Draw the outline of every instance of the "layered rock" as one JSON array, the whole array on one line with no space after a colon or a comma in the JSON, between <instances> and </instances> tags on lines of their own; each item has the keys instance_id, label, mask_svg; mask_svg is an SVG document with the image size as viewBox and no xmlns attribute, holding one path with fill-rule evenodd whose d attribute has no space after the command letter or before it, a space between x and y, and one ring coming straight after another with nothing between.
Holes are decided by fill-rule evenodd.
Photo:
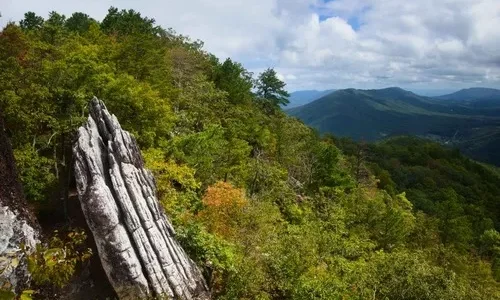
<instances>
[{"instance_id":1,"label":"layered rock","mask_svg":"<svg viewBox=\"0 0 500 300\"><path fill-rule=\"evenodd\" d=\"M101 261L109 280L120 299L135 299L156 296L166 296L177 299L209 299L207 287L199 270L175 240L175 232L159 204L156 195L156 187L152 174L144 168L143 160L134 137L122 129L116 117L108 112L102 101L95 98L90 103L90 115L86 124L78 129L78 138L73 148L75 160L75 174L80 202L86 219L95 239Z\"/></svg>"},{"instance_id":2,"label":"layered rock","mask_svg":"<svg viewBox=\"0 0 500 300\"><path fill-rule=\"evenodd\" d=\"M40 227L33 214L29 209L23 194L16 169L12 149L3 127L3 122L0 117L0 230L0 289L7 290L18 293L24 289L29 287L30 277L27 266L26 254L35 249L36 244L39 243Z\"/></svg>"}]
</instances>

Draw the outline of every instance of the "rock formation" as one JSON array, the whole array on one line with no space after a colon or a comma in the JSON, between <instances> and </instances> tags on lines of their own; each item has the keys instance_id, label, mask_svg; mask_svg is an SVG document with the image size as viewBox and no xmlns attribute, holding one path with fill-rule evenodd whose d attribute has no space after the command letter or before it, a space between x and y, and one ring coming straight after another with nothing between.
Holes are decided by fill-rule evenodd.
<instances>
[{"instance_id":1,"label":"rock formation","mask_svg":"<svg viewBox=\"0 0 500 300\"><path fill-rule=\"evenodd\" d=\"M86 124L78 129L78 138L73 148L75 160L75 174L79 199L86 219L95 239L102 264L109 280L120 299L135 299L166 296L177 299L209 299L206 285L200 271L174 239L175 232L159 204L156 195L156 188L153 176L144 166L141 154L134 137L122 129L115 115L110 115L102 101L95 98L90 103L90 115Z\"/></svg>"},{"instance_id":2,"label":"rock formation","mask_svg":"<svg viewBox=\"0 0 500 300\"><path fill-rule=\"evenodd\" d=\"M16 169L12 149L3 127L3 122L0 117L0 289L7 290L18 293L29 286L30 276L27 267L27 263L25 253L21 248L21 244L25 245L25 251L34 250L39 238L40 229L39 225L31 211L29 210L21 188Z\"/></svg>"}]
</instances>

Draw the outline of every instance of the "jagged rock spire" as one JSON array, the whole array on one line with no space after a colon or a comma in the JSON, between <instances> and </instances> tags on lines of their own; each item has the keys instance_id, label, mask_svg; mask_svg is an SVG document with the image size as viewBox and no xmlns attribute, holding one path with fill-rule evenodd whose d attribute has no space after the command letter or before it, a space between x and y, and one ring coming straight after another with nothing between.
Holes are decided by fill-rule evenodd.
<instances>
[{"instance_id":1,"label":"jagged rock spire","mask_svg":"<svg viewBox=\"0 0 500 300\"><path fill-rule=\"evenodd\" d=\"M206 284L198 268L190 259L174 238L175 232L159 204L156 195L156 187L152 174L144 168L143 160L136 141L132 135L122 129L116 117L108 112L103 102L94 97L90 103L90 115L86 124L78 129L78 138L73 148L75 160L75 174L80 202L86 219L95 239L101 261L110 282L121 299L137 299L155 296L166 296L177 299L209 299Z\"/></svg>"}]
</instances>

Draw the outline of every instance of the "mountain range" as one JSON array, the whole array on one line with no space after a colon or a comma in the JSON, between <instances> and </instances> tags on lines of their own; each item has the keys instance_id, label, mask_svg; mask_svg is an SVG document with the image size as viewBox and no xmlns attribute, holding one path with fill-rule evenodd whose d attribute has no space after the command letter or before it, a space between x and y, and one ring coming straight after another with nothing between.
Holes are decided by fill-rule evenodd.
<instances>
[{"instance_id":1,"label":"mountain range","mask_svg":"<svg viewBox=\"0 0 500 300\"><path fill-rule=\"evenodd\" d=\"M290 97L288 98L289 102L289 103L286 107L287 109L296 107L304 105L313 101L329 94L335 91L336 90L331 89L329 90L325 90L321 91L317 90L303 90L297 91L290 93Z\"/></svg>"},{"instance_id":2,"label":"mountain range","mask_svg":"<svg viewBox=\"0 0 500 300\"><path fill-rule=\"evenodd\" d=\"M428 138L449 145L457 147L472 158L494 164L500 165L500 90L481 88L466 89L451 94L435 97L424 97L396 87L374 90L346 89L334 91L322 96L307 104L287 110L289 114L298 118L323 133L329 133L358 140L374 141L397 135L411 135Z\"/></svg>"}]
</instances>

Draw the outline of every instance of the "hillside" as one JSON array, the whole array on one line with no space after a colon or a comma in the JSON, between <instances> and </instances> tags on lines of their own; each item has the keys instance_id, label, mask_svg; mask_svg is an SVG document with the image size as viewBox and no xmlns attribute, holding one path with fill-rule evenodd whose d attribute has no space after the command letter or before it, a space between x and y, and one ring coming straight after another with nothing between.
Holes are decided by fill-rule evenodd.
<instances>
[{"instance_id":1,"label":"hillside","mask_svg":"<svg viewBox=\"0 0 500 300\"><path fill-rule=\"evenodd\" d=\"M347 139L339 139L337 143L345 154L356 156L356 150L361 148L364 152L363 157L369 167L380 180L377 185L390 193L399 193L405 191L409 200L413 203L416 209L421 210L431 215L441 213L437 207L444 199L443 195L452 191L454 198L450 201L455 201L461 206L476 206L480 203L484 206L484 210L465 209L460 212L460 216L466 216L469 221L469 227L477 232L483 232L484 228L473 228L471 224L479 224L483 222L493 222L496 226L500 226L500 209L496 195L500 194L500 179L497 168L482 164L467 158L453 149L446 148L434 142L414 137L403 136L386 139L376 143L364 145L355 143ZM472 221L475 217L477 221Z\"/></svg>"},{"instance_id":2,"label":"hillside","mask_svg":"<svg viewBox=\"0 0 500 300\"><path fill-rule=\"evenodd\" d=\"M281 110L289 94L273 68L254 76L239 63L229 59L221 60L204 49L202 43L156 25L154 21L133 10L110 9L101 22L79 12L66 17L53 11L47 19L28 12L20 23L9 23L0 34L0 110L12 147L27 203L33 208L46 237L28 256L33 281L27 293L37 299L114 299L126 290L150 290L154 299L164 299L172 284L179 299L191 299L177 283L160 279L177 274L187 280L191 268L198 267L212 299L376 299L466 299L479 300L500 299L500 243L498 202L498 179L492 171L447 148L420 140L370 145L319 135L311 128ZM419 133L459 137L461 132L497 122L496 117L476 115L473 109L460 106L461 115L451 107L397 88L382 90L338 90L302 108L326 130L333 121L345 134L357 134L374 140L385 135L408 132L417 128ZM137 279L142 285L122 286L123 279ZM9 284L0 286L0 299L9 294ZM162 258L161 269L152 265L155 255ZM109 256L126 258L115 265ZM179 247L160 241L177 240ZM134 240L127 249L120 241ZM92 208L94 220L84 215ZM163 211L168 218L152 217ZM137 276L149 273L148 281ZM320 108L328 114L322 120ZM171 266L187 266L178 271ZM114 268L133 272L113 272ZM193 262L181 261L187 255ZM102 101L88 102L95 96ZM142 257L135 261L133 252Z\"/></svg>"},{"instance_id":3,"label":"hillside","mask_svg":"<svg viewBox=\"0 0 500 300\"><path fill-rule=\"evenodd\" d=\"M450 104L460 107L464 107L471 108L482 114L487 115L493 115L497 116L500 115L500 90L496 89L484 88L470 88L468 89L464 89L451 94L435 97L435 99L442 101L446 101Z\"/></svg>"},{"instance_id":4,"label":"hillside","mask_svg":"<svg viewBox=\"0 0 500 300\"><path fill-rule=\"evenodd\" d=\"M360 90L350 89L337 91L304 106L288 110L289 114L302 120L307 124L316 128L322 133L332 133L336 135L353 138L357 140L374 141L396 135L413 135L430 138L445 144L458 147L468 155L476 159L499 165L500 157L497 153L500 148L500 110L479 106L469 105L465 103L448 102L432 98L419 96L399 88L389 88L380 90Z\"/></svg>"}]
</instances>

